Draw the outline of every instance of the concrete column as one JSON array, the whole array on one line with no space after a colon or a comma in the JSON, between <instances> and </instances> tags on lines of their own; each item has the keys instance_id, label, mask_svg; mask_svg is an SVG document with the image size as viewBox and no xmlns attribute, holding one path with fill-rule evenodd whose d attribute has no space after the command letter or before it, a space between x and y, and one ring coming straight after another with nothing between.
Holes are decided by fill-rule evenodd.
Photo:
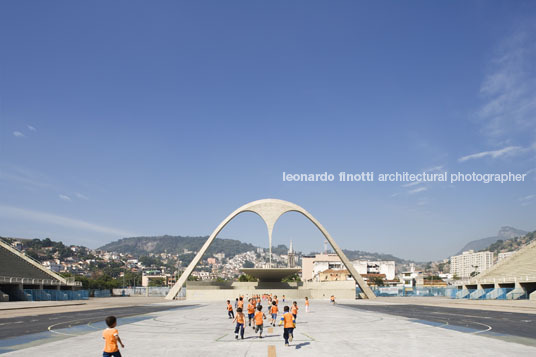
<instances>
[{"instance_id":1,"label":"concrete column","mask_svg":"<svg viewBox=\"0 0 536 357\"><path fill-rule=\"evenodd\" d=\"M525 293L526 295L526 290L521 286L517 280L516 279L514 290L513 290L506 295L506 299L511 299L515 300L520 299Z\"/></svg>"}]
</instances>

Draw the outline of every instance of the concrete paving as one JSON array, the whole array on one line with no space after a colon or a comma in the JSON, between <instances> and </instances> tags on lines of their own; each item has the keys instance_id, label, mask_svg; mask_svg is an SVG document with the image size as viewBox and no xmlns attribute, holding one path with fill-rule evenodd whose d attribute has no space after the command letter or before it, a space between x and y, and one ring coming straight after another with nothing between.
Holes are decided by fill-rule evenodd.
<instances>
[{"instance_id":1,"label":"concrete paving","mask_svg":"<svg viewBox=\"0 0 536 357\"><path fill-rule=\"evenodd\" d=\"M458 308L510 312L536 314L536 301L530 300L480 300L458 299L453 299L445 297L379 297L373 301L369 300L360 300L360 304L377 303L382 302L388 304L408 304L432 306Z\"/></svg>"},{"instance_id":2,"label":"concrete paving","mask_svg":"<svg viewBox=\"0 0 536 357\"><path fill-rule=\"evenodd\" d=\"M183 305L177 306L166 304L153 304L142 306L132 306L114 307L102 309L86 310L74 312L69 312L46 314L31 316L21 316L9 318L0 318L0 352L2 347L6 343L6 339L28 335L36 334L49 331L51 326L55 329L60 329L69 326L75 326L99 323L103 321L108 315L113 315L119 318L133 317L159 311L163 311L171 309L188 307L188 305Z\"/></svg>"},{"instance_id":3,"label":"concrete paving","mask_svg":"<svg viewBox=\"0 0 536 357\"><path fill-rule=\"evenodd\" d=\"M43 301L29 302L25 301L19 302L10 302L0 303L0 318L9 318L23 316L32 316L46 314L50 314L91 310L116 307L137 306L142 306L155 303L161 303L165 301L162 297L112 297L108 298L91 298L87 300L61 301Z\"/></svg>"},{"instance_id":4,"label":"concrete paving","mask_svg":"<svg viewBox=\"0 0 536 357\"><path fill-rule=\"evenodd\" d=\"M87 303L83 300L74 300L70 301L34 301L36 302L30 301L22 301L4 302L0 303L0 311L16 310L27 309L34 309L54 307L63 306L84 305Z\"/></svg>"},{"instance_id":5,"label":"concrete paving","mask_svg":"<svg viewBox=\"0 0 536 357\"><path fill-rule=\"evenodd\" d=\"M340 305L332 306L328 302L313 300L311 304L311 313L306 313L301 305L295 337L289 348L284 346L281 327L269 328L266 323L265 338L260 339L255 336L251 328L246 329L246 339L236 341L233 332L234 326L227 317L225 303L200 303L196 306L145 315L144 319L131 321L119 319L119 333L126 347L122 351L123 356L309 356L403 355L424 356L472 356L476 355L495 356L536 355L536 347L506 341L484 335L480 330L463 329L453 330L442 324L421 323L404 317L357 309ZM75 327L58 330L52 329L51 333L57 334L61 340L6 353L5 356L98 356L102 350L101 323L87 326L78 336ZM168 302L174 305L188 305L192 301ZM340 301L340 303L353 304L360 303L355 301Z\"/></svg>"}]
</instances>

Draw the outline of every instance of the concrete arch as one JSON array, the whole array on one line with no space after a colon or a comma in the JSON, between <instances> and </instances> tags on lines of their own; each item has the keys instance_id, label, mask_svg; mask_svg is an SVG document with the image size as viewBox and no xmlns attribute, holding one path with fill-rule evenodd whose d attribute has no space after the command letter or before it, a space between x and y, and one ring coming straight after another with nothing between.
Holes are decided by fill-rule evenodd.
<instances>
[{"instance_id":1,"label":"concrete arch","mask_svg":"<svg viewBox=\"0 0 536 357\"><path fill-rule=\"evenodd\" d=\"M341 260L367 298L371 299L376 297L370 288L364 281L360 275L324 227L311 214L301 207L293 203L287 201L276 199L262 199L245 204L237 209L224 219L212 233L170 291L166 297L168 300L174 299L205 253L216 237L225 226L240 213L247 212L251 212L255 213L261 217L267 226L269 239L270 265L271 266L272 233L274 225L283 214L292 211L300 213L312 222L322 233Z\"/></svg>"}]
</instances>

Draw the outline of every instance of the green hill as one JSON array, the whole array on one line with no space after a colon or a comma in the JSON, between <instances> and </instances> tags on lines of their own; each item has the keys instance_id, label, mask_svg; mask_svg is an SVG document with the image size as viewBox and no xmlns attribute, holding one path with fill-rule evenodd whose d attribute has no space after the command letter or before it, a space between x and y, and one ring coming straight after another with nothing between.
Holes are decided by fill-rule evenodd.
<instances>
[{"instance_id":1,"label":"green hill","mask_svg":"<svg viewBox=\"0 0 536 357\"><path fill-rule=\"evenodd\" d=\"M515 251L519 249L528 244L536 239L536 230L521 237L517 237L505 240L499 240L485 248L480 251L490 251L495 253L495 255L502 252L508 252Z\"/></svg>"},{"instance_id":2,"label":"green hill","mask_svg":"<svg viewBox=\"0 0 536 357\"><path fill-rule=\"evenodd\" d=\"M372 260L391 261L395 261L396 264L405 264L410 263L413 261L403 259L390 254L365 252L365 251L343 249L344 254L351 260Z\"/></svg>"},{"instance_id":3,"label":"green hill","mask_svg":"<svg viewBox=\"0 0 536 357\"><path fill-rule=\"evenodd\" d=\"M136 256L141 256L150 253L158 254L162 253L181 254L186 250L193 252L197 252L209 237L205 236L194 237L182 236L174 236L164 235L166 236L138 237L124 238L107 244L97 249L111 251L121 253L127 253ZM257 247L248 243L243 243L237 240L216 238L209 248L206 254L210 255L223 252L227 258L235 255L249 251L255 251Z\"/></svg>"}]
</instances>

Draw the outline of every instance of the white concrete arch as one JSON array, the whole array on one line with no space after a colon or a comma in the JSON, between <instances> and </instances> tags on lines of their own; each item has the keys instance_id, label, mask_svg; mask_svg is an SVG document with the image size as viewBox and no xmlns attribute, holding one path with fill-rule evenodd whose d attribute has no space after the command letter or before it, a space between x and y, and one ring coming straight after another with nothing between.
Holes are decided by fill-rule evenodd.
<instances>
[{"instance_id":1,"label":"white concrete arch","mask_svg":"<svg viewBox=\"0 0 536 357\"><path fill-rule=\"evenodd\" d=\"M349 260L335 242L327 231L311 214L301 207L293 203L287 201L276 199L262 199L245 204L233 212L218 225L183 273L176 284L172 288L165 299L174 299L207 250L221 230L233 219L242 212L253 212L260 216L267 225L269 239L270 263L271 265L272 232L276 221L285 213L293 211L300 213L310 220L323 234L365 295L370 299L375 298L374 293L364 281L361 276L355 269Z\"/></svg>"}]
</instances>

